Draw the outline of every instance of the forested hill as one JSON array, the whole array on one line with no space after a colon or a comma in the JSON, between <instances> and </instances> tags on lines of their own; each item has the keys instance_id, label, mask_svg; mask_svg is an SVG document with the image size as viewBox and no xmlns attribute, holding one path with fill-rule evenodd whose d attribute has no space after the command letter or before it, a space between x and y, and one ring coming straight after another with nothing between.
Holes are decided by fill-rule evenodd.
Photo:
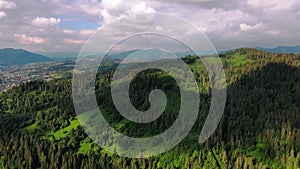
<instances>
[{"instance_id":1,"label":"forested hill","mask_svg":"<svg viewBox=\"0 0 300 169\"><path fill-rule=\"evenodd\" d=\"M199 85L201 97L199 117L190 134L177 146L170 151L158 156L144 159L134 159L119 157L106 152L91 141L83 131L78 122L74 112L71 95L71 79L54 80L49 82L39 81L27 83L0 94L0 168L99 168L149 168L153 169L160 168L262 168L283 168L300 169L300 54L275 54L252 49L237 49L220 56L225 66L228 85L228 95L225 111L217 130L205 144L198 144L199 135L210 105L209 82L203 66L197 57L183 58L192 70ZM144 125L134 123L127 120L118 114L112 102L109 83L112 73L108 72L97 77L96 93L100 109L104 110L107 121L117 130L125 134L142 137L155 135L162 132L169 127L176 118L178 113L176 111L180 102L178 87L170 76L156 70L149 70L141 73L135 78L130 89L131 102L140 110L146 110L149 106L147 97L152 89L157 88L164 90L168 98L168 102L164 115L152 123ZM87 117L88 121L94 117Z\"/></svg>"},{"instance_id":2,"label":"forested hill","mask_svg":"<svg viewBox=\"0 0 300 169\"><path fill-rule=\"evenodd\" d=\"M5 48L7 49L0 49L0 66L3 65L3 66L16 65L22 65L30 63L47 62L49 62L53 60L45 56L38 54L29 52L25 50L19 49Z\"/></svg>"}]
</instances>

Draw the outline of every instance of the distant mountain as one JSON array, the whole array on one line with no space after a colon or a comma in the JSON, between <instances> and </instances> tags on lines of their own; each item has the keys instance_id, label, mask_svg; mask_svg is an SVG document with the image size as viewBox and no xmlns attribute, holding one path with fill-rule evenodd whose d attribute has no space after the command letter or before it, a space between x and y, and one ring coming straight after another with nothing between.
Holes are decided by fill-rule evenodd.
<instances>
[{"instance_id":1,"label":"distant mountain","mask_svg":"<svg viewBox=\"0 0 300 169\"><path fill-rule=\"evenodd\" d=\"M185 57L190 55L191 56L195 55L196 53L200 55L200 56L207 55L212 55L216 53L216 52L221 53L219 52L224 52L222 51L206 50L196 50L195 52L191 50L189 51L185 51L173 53L177 56L180 57Z\"/></svg>"},{"instance_id":2,"label":"distant mountain","mask_svg":"<svg viewBox=\"0 0 300 169\"><path fill-rule=\"evenodd\" d=\"M79 53L73 52L74 53L69 52L71 53L65 52L56 52L54 53L49 53L45 54L48 55L46 56L56 61L62 61L76 59L78 57Z\"/></svg>"},{"instance_id":3,"label":"distant mountain","mask_svg":"<svg viewBox=\"0 0 300 169\"><path fill-rule=\"evenodd\" d=\"M48 62L53 60L49 58L39 54L32 53L22 49L17 49L7 48L5 49L0 49L0 65L6 66L13 65L22 65L30 63L44 62Z\"/></svg>"},{"instance_id":4,"label":"distant mountain","mask_svg":"<svg viewBox=\"0 0 300 169\"><path fill-rule=\"evenodd\" d=\"M279 46L275 48L265 48L257 47L256 49L265 51L275 53L289 53L300 54L300 45L296 46Z\"/></svg>"},{"instance_id":5,"label":"distant mountain","mask_svg":"<svg viewBox=\"0 0 300 169\"><path fill-rule=\"evenodd\" d=\"M110 53L105 59L105 61L120 61L131 55L135 53L142 52L146 53L145 54L145 59L149 59L151 58L155 60L157 59L161 59L162 50L157 48L153 48L155 49L139 50L132 50L116 53ZM189 55L193 55L195 54L191 51L184 51L182 52L174 52L173 54L179 57L184 57ZM139 53L140 56L142 56L141 53Z\"/></svg>"},{"instance_id":6,"label":"distant mountain","mask_svg":"<svg viewBox=\"0 0 300 169\"><path fill-rule=\"evenodd\" d=\"M128 56L136 52L142 51L140 50L130 50L128 51L116 53L110 53L107 57L106 59L115 61L116 60L122 60ZM174 56L175 55L179 57L184 57L190 55L194 55L196 54L192 51L183 51L179 52L173 52ZM195 52L199 53L197 54L204 55L210 55L215 53L215 51L208 51L200 50ZM160 49L151 49L151 50L153 53L153 57L158 58L154 56L155 54L160 55ZM148 52L150 51L148 50L144 50ZM171 52L172 54L172 51L170 51Z\"/></svg>"},{"instance_id":7,"label":"distant mountain","mask_svg":"<svg viewBox=\"0 0 300 169\"><path fill-rule=\"evenodd\" d=\"M106 56L109 58L115 60L121 59L121 60L127 57L136 52L141 51L139 50L130 50L128 51L121 52L115 53L110 53Z\"/></svg>"},{"instance_id":8,"label":"distant mountain","mask_svg":"<svg viewBox=\"0 0 300 169\"><path fill-rule=\"evenodd\" d=\"M137 49L136 50L132 50L117 52L111 52L105 55L104 62L116 62L120 61L124 59L130 55L136 52L137 52L141 51ZM57 52L55 53L48 53L47 56L52 59L56 61L63 61L77 59L79 55L79 53L73 53L61 52ZM192 51L182 51L172 53L179 57L185 57L189 55L194 55L196 54ZM199 54L206 55L214 54L216 52L214 51L206 51L201 50L197 51ZM88 55L88 57L94 58L98 58L99 56L94 54L92 55ZM226 53L232 50L228 50L226 51L218 51L219 55L220 54ZM98 54L101 55L103 55L103 53ZM155 50L152 51L155 52ZM159 56L159 51L158 54Z\"/></svg>"}]
</instances>

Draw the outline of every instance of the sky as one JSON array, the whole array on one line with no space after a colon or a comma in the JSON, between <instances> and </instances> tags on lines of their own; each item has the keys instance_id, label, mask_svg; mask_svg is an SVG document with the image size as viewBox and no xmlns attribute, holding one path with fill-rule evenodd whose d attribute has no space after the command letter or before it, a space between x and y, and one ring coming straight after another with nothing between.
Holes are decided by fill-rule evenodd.
<instances>
[{"instance_id":1,"label":"sky","mask_svg":"<svg viewBox=\"0 0 300 169\"><path fill-rule=\"evenodd\" d=\"M210 40L217 49L230 49L242 47L275 47L281 45L298 45L300 37L300 0L129 0L32 0L0 0L0 48L19 48L41 53L68 52L79 52L85 43L93 33L108 24L113 22L117 19L124 16L143 13L162 13L171 15L182 18L198 27ZM116 33L112 33L109 37L114 38ZM129 25L134 29L139 29L133 25ZM122 26L117 30L122 32Z\"/></svg>"}]
</instances>

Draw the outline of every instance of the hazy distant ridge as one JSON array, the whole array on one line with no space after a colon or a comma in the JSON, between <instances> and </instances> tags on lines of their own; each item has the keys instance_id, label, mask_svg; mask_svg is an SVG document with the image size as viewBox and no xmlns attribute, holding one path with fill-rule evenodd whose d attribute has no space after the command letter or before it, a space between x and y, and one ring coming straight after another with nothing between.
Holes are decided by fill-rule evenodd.
<instances>
[{"instance_id":1,"label":"hazy distant ridge","mask_svg":"<svg viewBox=\"0 0 300 169\"><path fill-rule=\"evenodd\" d=\"M300 54L300 45L296 46L280 46L273 48L267 48L257 47L256 49L265 51L275 53L289 53Z\"/></svg>"},{"instance_id":2,"label":"hazy distant ridge","mask_svg":"<svg viewBox=\"0 0 300 169\"><path fill-rule=\"evenodd\" d=\"M0 49L0 65L22 65L30 63L47 62L52 61L52 59L42 55L34 53L21 49L5 48L7 49Z\"/></svg>"}]
</instances>

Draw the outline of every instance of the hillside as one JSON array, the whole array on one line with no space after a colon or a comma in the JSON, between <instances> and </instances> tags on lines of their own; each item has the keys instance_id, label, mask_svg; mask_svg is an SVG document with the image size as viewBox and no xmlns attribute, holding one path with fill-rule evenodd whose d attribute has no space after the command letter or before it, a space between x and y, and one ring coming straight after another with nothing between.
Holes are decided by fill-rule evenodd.
<instances>
[{"instance_id":1,"label":"hillside","mask_svg":"<svg viewBox=\"0 0 300 169\"><path fill-rule=\"evenodd\" d=\"M290 54L275 54L252 49L238 49L221 55L226 71L228 86L228 96L225 111L217 130L211 138L204 144L198 144L198 138L210 105L209 82L201 61L195 57L183 58L193 71L195 78L199 82L200 100L200 109L198 119L189 135L177 146L170 151L158 156L144 159L134 159L119 157L106 152L91 141L84 132L75 115L71 95L71 79L65 78L48 82L38 81L27 83L0 94L0 164L0 168L110 168L148 168L152 169L165 168L273 168L300 168L300 78L300 55ZM111 72L106 72L98 75L96 89L98 104L108 122L117 130L127 135L138 137L147 137L155 135L164 131L175 121L180 100L179 91L175 81L163 72L155 70L149 70L141 73L132 81L130 88L130 96L132 104L140 110L147 110L150 106L147 97L153 88L159 88L165 91L168 101L164 114L153 122L145 124L134 123L125 119L115 110L110 94L110 84ZM93 122L93 117L86 116L87 121Z\"/></svg>"},{"instance_id":2,"label":"hillside","mask_svg":"<svg viewBox=\"0 0 300 169\"><path fill-rule=\"evenodd\" d=\"M4 66L13 65L22 65L30 63L44 62L48 62L53 60L49 58L42 55L29 52L25 50L19 49L5 48L7 49L0 49L0 65Z\"/></svg>"}]
</instances>

